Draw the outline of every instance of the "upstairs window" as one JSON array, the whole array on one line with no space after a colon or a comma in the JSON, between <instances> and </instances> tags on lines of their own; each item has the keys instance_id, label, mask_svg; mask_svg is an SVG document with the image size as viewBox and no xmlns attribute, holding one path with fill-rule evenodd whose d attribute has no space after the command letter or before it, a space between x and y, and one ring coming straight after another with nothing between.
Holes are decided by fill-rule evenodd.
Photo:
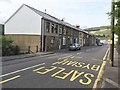
<instances>
[{"instance_id":1,"label":"upstairs window","mask_svg":"<svg viewBox=\"0 0 120 90\"><path fill-rule=\"evenodd\" d=\"M69 27L67 31L67 32L69 36L71 32Z\"/></svg>"},{"instance_id":2,"label":"upstairs window","mask_svg":"<svg viewBox=\"0 0 120 90\"><path fill-rule=\"evenodd\" d=\"M51 31L51 33L54 33L54 24L52 24Z\"/></svg>"},{"instance_id":3,"label":"upstairs window","mask_svg":"<svg viewBox=\"0 0 120 90\"><path fill-rule=\"evenodd\" d=\"M62 34L62 26L60 24L59 33L60 34Z\"/></svg>"},{"instance_id":4,"label":"upstairs window","mask_svg":"<svg viewBox=\"0 0 120 90\"><path fill-rule=\"evenodd\" d=\"M55 25L55 32L57 35L58 31L58 25Z\"/></svg>"},{"instance_id":5,"label":"upstairs window","mask_svg":"<svg viewBox=\"0 0 120 90\"><path fill-rule=\"evenodd\" d=\"M50 22L46 22L46 32L50 32Z\"/></svg>"},{"instance_id":6,"label":"upstairs window","mask_svg":"<svg viewBox=\"0 0 120 90\"><path fill-rule=\"evenodd\" d=\"M66 34L66 28L64 26L64 32L63 32L65 36Z\"/></svg>"}]
</instances>

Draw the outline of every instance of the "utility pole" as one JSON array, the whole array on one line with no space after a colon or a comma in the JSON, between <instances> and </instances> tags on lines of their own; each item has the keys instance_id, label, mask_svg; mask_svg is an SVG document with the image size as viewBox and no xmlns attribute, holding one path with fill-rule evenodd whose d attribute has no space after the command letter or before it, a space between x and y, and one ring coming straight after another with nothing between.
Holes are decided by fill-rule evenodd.
<instances>
[{"instance_id":1,"label":"utility pole","mask_svg":"<svg viewBox=\"0 0 120 90\"><path fill-rule=\"evenodd\" d=\"M112 0L111 5L111 11L112 15L111 16L111 34L110 47L110 57L112 68L114 65L114 28L115 16L114 11L115 13L115 6L114 2L116 1Z\"/></svg>"}]
</instances>

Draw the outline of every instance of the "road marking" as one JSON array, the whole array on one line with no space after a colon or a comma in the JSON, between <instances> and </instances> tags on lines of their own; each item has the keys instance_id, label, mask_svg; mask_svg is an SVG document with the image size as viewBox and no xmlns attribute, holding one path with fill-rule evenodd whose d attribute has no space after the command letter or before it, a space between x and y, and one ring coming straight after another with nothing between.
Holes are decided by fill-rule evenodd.
<instances>
[{"instance_id":1,"label":"road marking","mask_svg":"<svg viewBox=\"0 0 120 90\"><path fill-rule=\"evenodd\" d=\"M43 68L44 68L46 67L41 67L39 68L38 68L32 71L34 71L34 72L39 70Z\"/></svg>"},{"instance_id":2,"label":"road marking","mask_svg":"<svg viewBox=\"0 0 120 90\"><path fill-rule=\"evenodd\" d=\"M89 69L95 71L99 71L100 65L95 65L89 64L82 62L78 61L80 62L76 61L74 61L67 59L63 59L65 60L53 62L52 65L57 65L55 64L60 65L64 65L78 68Z\"/></svg>"},{"instance_id":3,"label":"road marking","mask_svg":"<svg viewBox=\"0 0 120 90\"><path fill-rule=\"evenodd\" d=\"M1 81L0 84L2 84L12 80L16 79L20 77L20 75L16 76L15 76L11 78Z\"/></svg>"},{"instance_id":4,"label":"road marking","mask_svg":"<svg viewBox=\"0 0 120 90\"><path fill-rule=\"evenodd\" d=\"M73 59L75 56L70 57Z\"/></svg>"},{"instance_id":5,"label":"road marking","mask_svg":"<svg viewBox=\"0 0 120 90\"><path fill-rule=\"evenodd\" d=\"M73 58L71 59L76 58L83 58L79 56L74 56L70 58Z\"/></svg>"},{"instance_id":6,"label":"road marking","mask_svg":"<svg viewBox=\"0 0 120 90\"><path fill-rule=\"evenodd\" d=\"M98 61L98 59L91 59L94 60Z\"/></svg>"},{"instance_id":7,"label":"road marking","mask_svg":"<svg viewBox=\"0 0 120 90\"><path fill-rule=\"evenodd\" d=\"M58 58L58 60L60 60L68 58L74 56L72 55L68 55L70 56L61 57L63 58Z\"/></svg>"},{"instance_id":8,"label":"road marking","mask_svg":"<svg viewBox=\"0 0 120 90\"><path fill-rule=\"evenodd\" d=\"M48 55L46 56L49 58L54 58L50 56L60 56L58 55L55 53L56 54ZM60 54L65 56L69 54ZM60 57L59 59L61 59ZM61 57L62 57L62 56L61 55Z\"/></svg>"},{"instance_id":9,"label":"road marking","mask_svg":"<svg viewBox=\"0 0 120 90\"><path fill-rule=\"evenodd\" d=\"M52 73L51 76L52 77L59 79L63 79L63 80L69 77L71 78L68 80L73 81L74 81L79 78L79 83L83 85L87 85L91 84L92 80L92 77L93 79L95 75L91 73L84 72L80 72L76 70L68 70L65 68L53 66L50 66L50 68L46 68L45 66L40 68L39 68L35 70L37 74L44 75L44 74L48 74L50 72L52 72ZM54 73L53 71L57 71L55 72ZM87 80L84 80L85 79Z\"/></svg>"},{"instance_id":10,"label":"road marking","mask_svg":"<svg viewBox=\"0 0 120 90\"><path fill-rule=\"evenodd\" d=\"M2 75L0 75L0 77L2 77L13 74L27 70L32 68L40 66L45 64L46 63L43 63L36 65L22 69L12 72Z\"/></svg>"},{"instance_id":11,"label":"road marking","mask_svg":"<svg viewBox=\"0 0 120 90\"><path fill-rule=\"evenodd\" d=\"M101 59L94 59L94 58L91 60L100 61L104 61Z\"/></svg>"},{"instance_id":12,"label":"road marking","mask_svg":"<svg viewBox=\"0 0 120 90\"><path fill-rule=\"evenodd\" d=\"M97 88L99 80L100 81L102 77L102 76L106 63L106 59L109 52L109 48L108 48L105 55L103 59L103 63L102 64L97 77L93 86L93 90L95 90Z\"/></svg>"},{"instance_id":13,"label":"road marking","mask_svg":"<svg viewBox=\"0 0 120 90\"><path fill-rule=\"evenodd\" d=\"M78 55L82 53L77 53L77 55Z\"/></svg>"}]
</instances>

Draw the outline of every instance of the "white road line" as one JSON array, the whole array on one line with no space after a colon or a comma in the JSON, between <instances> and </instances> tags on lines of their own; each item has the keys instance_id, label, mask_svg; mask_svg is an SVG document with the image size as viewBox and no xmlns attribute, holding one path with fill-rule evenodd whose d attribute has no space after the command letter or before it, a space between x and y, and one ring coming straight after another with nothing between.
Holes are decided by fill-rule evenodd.
<instances>
[{"instance_id":1,"label":"white road line","mask_svg":"<svg viewBox=\"0 0 120 90\"><path fill-rule=\"evenodd\" d=\"M63 58L58 58L58 60L60 60L71 57L74 55L68 55L70 56L61 57Z\"/></svg>"},{"instance_id":2,"label":"white road line","mask_svg":"<svg viewBox=\"0 0 120 90\"><path fill-rule=\"evenodd\" d=\"M82 53L77 53L77 55L78 55Z\"/></svg>"},{"instance_id":3,"label":"white road line","mask_svg":"<svg viewBox=\"0 0 120 90\"><path fill-rule=\"evenodd\" d=\"M27 70L32 68L40 66L45 64L46 63L43 63L36 65L22 69L12 72L2 75L0 75L0 77L2 77L13 74Z\"/></svg>"},{"instance_id":4,"label":"white road line","mask_svg":"<svg viewBox=\"0 0 120 90\"><path fill-rule=\"evenodd\" d=\"M102 59L91 59L97 61L102 61Z\"/></svg>"}]
</instances>

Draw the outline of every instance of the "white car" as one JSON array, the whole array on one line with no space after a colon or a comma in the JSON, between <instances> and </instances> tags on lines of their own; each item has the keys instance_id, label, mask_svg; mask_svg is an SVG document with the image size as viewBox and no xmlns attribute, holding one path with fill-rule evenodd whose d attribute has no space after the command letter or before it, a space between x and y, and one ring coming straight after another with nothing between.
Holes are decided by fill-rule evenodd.
<instances>
[{"instance_id":1,"label":"white car","mask_svg":"<svg viewBox=\"0 0 120 90\"><path fill-rule=\"evenodd\" d=\"M73 44L71 44L69 48L69 50L81 50L81 46L79 44L75 43Z\"/></svg>"}]
</instances>

